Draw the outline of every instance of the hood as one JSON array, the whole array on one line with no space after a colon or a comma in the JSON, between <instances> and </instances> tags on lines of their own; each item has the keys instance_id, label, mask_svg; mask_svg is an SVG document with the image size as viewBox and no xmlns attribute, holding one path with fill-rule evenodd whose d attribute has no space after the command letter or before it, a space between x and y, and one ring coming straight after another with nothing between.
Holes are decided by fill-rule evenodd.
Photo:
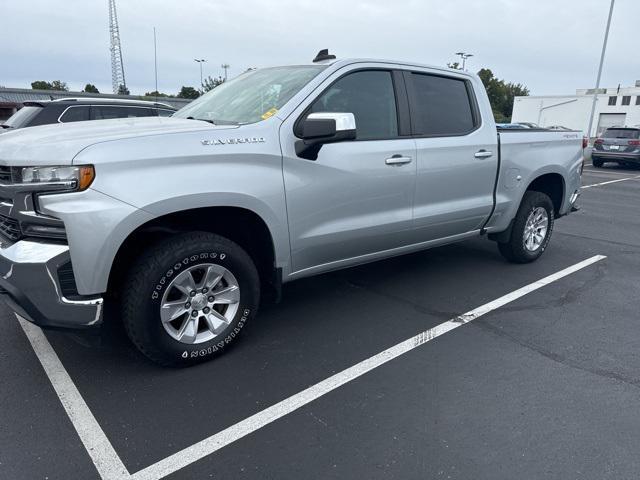
<instances>
[{"instance_id":1,"label":"hood","mask_svg":"<svg viewBox=\"0 0 640 480\"><path fill-rule=\"evenodd\" d=\"M222 129L238 128L230 125L216 126L202 121L165 117L141 117L122 119L89 121L31 127L8 131L0 136L0 165L22 166L27 165L67 165L72 163L73 159L80 151L94 144L135 137L159 135L193 131L208 131Z\"/></svg>"}]
</instances>

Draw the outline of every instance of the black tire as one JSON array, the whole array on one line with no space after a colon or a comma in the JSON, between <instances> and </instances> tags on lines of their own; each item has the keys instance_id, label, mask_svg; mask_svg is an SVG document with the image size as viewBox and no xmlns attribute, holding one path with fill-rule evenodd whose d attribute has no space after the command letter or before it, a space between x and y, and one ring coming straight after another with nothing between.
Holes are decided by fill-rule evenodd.
<instances>
[{"instance_id":1,"label":"black tire","mask_svg":"<svg viewBox=\"0 0 640 480\"><path fill-rule=\"evenodd\" d=\"M533 191L527 191L524 196L515 218L512 228L509 241L502 243L498 243L498 247L501 254L509 261L515 263L529 263L538 259L547 247L550 240L554 224L554 208L551 199L544 193ZM538 207L544 208L548 217L548 224L546 235L538 248L532 251L525 247L525 227L530 214Z\"/></svg>"},{"instance_id":2,"label":"black tire","mask_svg":"<svg viewBox=\"0 0 640 480\"><path fill-rule=\"evenodd\" d=\"M134 264L127 275L121 294L121 311L124 325L130 339L143 354L156 363L165 366L189 366L212 358L224 351L238 336L248 321L256 315L260 299L260 282L256 268L251 258L240 246L221 236L205 232L193 232L173 236L155 245ZM179 272L202 264L215 264L223 267L233 274L238 283L240 293L237 311L227 326L216 336L209 341L189 344L181 342L170 335L161 322L160 307L165 291Z\"/></svg>"},{"instance_id":3,"label":"black tire","mask_svg":"<svg viewBox=\"0 0 640 480\"><path fill-rule=\"evenodd\" d=\"M598 159L592 159L592 163L595 168L602 168L604 163L602 160Z\"/></svg>"}]
</instances>

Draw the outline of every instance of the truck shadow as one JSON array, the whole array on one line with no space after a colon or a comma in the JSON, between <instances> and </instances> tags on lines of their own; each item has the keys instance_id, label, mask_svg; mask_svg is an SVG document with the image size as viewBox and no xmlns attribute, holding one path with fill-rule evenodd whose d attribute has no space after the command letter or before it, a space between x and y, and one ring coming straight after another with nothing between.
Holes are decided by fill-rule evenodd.
<instances>
[{"instance_id":1,"label":"truck shadow","mask_svg":"<svg viewBox=\"0 0 640 480\"><path fill-rule=\"evenodd\" d=\"M257 318L243 332L242 337L228 348L223 357L263 345L282 346L294 340L290 337L304 337L307 328L310 335L319 335L318 328L335 332L330 334L339 342L340 332L363 330L377 322L387 322L390 315L399 308L420 315L427 315L436 320L443 321L473 306L471 299L481 292L480 285L485 284L483 278L488 270L504 268L519 270L517 266L507 264L497 252L494 243L479 239L393 258L300 280L284 285L282 301L278 304L262 304ZM85 364L93 358L97 369L101 363L120 364L129 371L136 368L156 370L157 366L146 360L129 341L116 308L107 304L104 325L98 330L84 333L46 332L56 349L62 350L62 356L74 357L81 355ZM353 314L358 311L367 313L367 322L362 321L362 314ZM452 285L462 293L451 294ZM343 318L346 314L350 317L347 323ZM218 364L218 360L203 365ZM313 321L316 316L321 325ZM201 365L194 368L208 368Z\"/></svg>"}]
</instances>

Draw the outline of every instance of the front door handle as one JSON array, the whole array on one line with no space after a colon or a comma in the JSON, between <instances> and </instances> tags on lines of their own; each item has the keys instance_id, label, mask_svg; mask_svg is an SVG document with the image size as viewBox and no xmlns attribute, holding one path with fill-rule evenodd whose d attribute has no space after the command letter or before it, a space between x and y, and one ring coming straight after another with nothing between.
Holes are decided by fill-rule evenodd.
<instances>
[{"instance_id":1,"label":"front door handle","mask_svg":"<svg viewBox=\"0 0 640 480\"><path fill-rule=\"evenodd\" d=\"M394 155L391 157L386 159L385 162L387 165L394 166L398 166L410 163L412 162L412 158L410 157L398 155Z\"/></svg>"},{"instance_id":2,"label":"front door handle","mask_svg":"<svg viewBox=\"0 0 640 480\"><path fill-rule=\"evenodd\" d=\"M491 157L493 154L493 152L482 149L475 153L475 158L482 159Z\"/></svg>"}]
</instances>

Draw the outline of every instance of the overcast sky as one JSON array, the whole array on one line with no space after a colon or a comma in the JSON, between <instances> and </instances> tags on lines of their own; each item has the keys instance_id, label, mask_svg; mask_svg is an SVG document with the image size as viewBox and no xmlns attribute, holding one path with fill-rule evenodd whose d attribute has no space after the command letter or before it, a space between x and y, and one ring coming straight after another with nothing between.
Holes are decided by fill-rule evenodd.
<instances>
[{"instance_id":1,"label":"overcast sky","mask_svg":"<svg viewBox=\"0 0 640 480\"><path fill-rule=\"evenodd\" d=\"M565 94L594 84L610 0L324 0L320 1L270 0L118 0L117 4L127 84L133 95L154 89L153 52L153 26L157 28L158 46L159 91L175 94L182 85L198 86L199 68L193 58L205 58L204 75L222 75L221 63L230 63L230 77L248 68L310 61L319 49L328 48L339 57L365 57L402 59L441 66L455 60L454 52L463 50L475 54L468 63L468 70L490 67L498 77L525 84L533 94ZM61 80L67 82L71 90L81 90L86 83L93 83L103 92L111 91L111 81L107 0L0 0L2 27L0 53L0 86L29 88L33 80ZM638 0L617 0L603 76L603 86L632 85L640 76L640 57L635 53L640 34L637 24L640 7Z\"/></svg>"}]
</instances>

